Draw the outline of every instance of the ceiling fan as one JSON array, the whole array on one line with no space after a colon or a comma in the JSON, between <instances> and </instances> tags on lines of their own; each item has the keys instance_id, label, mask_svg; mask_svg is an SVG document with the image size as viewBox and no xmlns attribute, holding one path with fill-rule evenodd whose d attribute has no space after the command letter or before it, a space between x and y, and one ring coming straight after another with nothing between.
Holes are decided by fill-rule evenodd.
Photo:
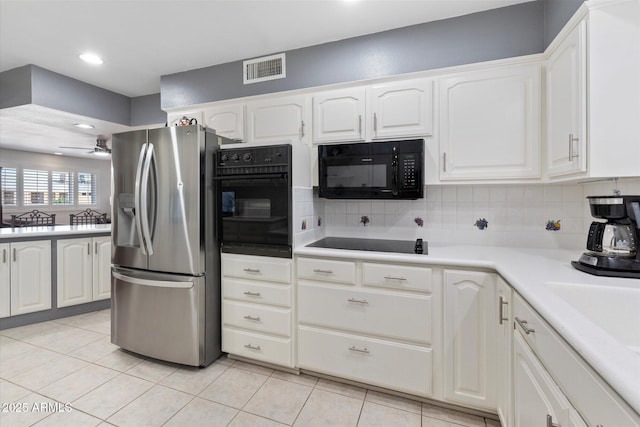
<instances>
[{"instance_id":1,"label":"ceiling fan","mask_svg":"<svg viewBox=\"0 0 640 427\"><path fill-rule=\"evenodd\" d=\"M111 149L107 145L107 140L99 138L96 141L96 146L91 150L87 152L92 154L105 156L111 154ZM77 149L86 150L88 147L78 147L66 146L62 146L58 148L71 149Z\"/></svg>"}]
</instances>

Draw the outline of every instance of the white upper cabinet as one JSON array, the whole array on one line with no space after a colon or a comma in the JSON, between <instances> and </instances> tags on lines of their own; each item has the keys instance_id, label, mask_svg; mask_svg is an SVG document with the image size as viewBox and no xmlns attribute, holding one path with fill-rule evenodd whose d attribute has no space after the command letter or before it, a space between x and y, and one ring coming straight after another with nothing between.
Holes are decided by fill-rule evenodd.
<instances>
[{"instance_id":1,"label":"white upper cabinet","mask_svg":"<svg viewBox=\"0 0 640 427\"><path fill-rule=\"evenodd\" d=\"M207 127L215 130L217 134L232 139L242 141L244 140L244 104L231 104L207 108L202 111L204 123Z\"/></svg>"},{"instance_id":2,"label":"white upper cabinet","mask_svg":"<svg viewBox=\"0 0 640 427\"><path fill-rule=\"evenodd\" d=\"M546 70L546 144L547 151L546 166L547 175L551 177L570 173L586 171L587 144L586 131L586 22L579 23L554 51L547 61Z\"/></svg>"},{"instance_id":3,"label":"white upper cabinet","mask_svg":"<svg viewBox=\"0 0 640 427\"><path fill-rule=\"evenodd\" d=\"M306 96L296 96L248 102L246 106L247 110L247 142L272 143L279 143L298 140L305 142L309 139L308 134L311 130L307 116L310 110L308 105L309 101Z\"/></svg>"},{"instance_id":4,"label":"white upper cabinet","mask_svg":"<svg viewBox=\"0 0 640 427\"><path fill-rule=\"evenodd\" d=\"M537 178L541 176L540 164L541 66L537 63L478 70L448 75L439 80L440 138L440 180L514 179Z\"/></svg>"},{"instance_id":5,"label":"white upper cabinet","mask_svg":"<svg viewBox=\"0 0 640 427\"><path fill-rule=\"evenodd\" d=\"M326 92L320 93L313 96L313 142L356 141L365 139L364 121L365 117L365 87Z\"/></svg>"},{"instance_id":6,"label":"white upper cabinet","mask_svg":"<svg viewBox=\"0 0 640 427\"><path fill-rule=\"evenodd\" d=\"M368 88L367 94L369 119L367 123L367 130L372 139L385 139L401 137L409 137L430 136L433 132L433 81L429 79L415 79L397 82L374 85Z\"/></svg>"}]
</instances>

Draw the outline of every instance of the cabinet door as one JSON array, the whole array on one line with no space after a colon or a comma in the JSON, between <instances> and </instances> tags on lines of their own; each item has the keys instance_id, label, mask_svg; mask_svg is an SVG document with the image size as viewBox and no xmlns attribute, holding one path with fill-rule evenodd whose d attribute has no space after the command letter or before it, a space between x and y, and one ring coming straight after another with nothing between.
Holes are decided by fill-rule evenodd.
<instances>
[{"instance_id":1,"label":"cabinet door","mask_svg":"<svg viewBox=\"0 0 640 427\"><path fill-rule=\"evenodd\" d=\"M571 406L565 397L537 359L519 333L515 331L513 341L514 357L513 390L514 408L513 427L546 426L562 426L577 427L586 425Z\"/></svg>"},{"instance_id":2,"label":"cabinet door","mask_svg":"<svg viewBox=\"0 0 640 427\"><path fill-rule=\"evenodd\" d=\"M445 399L479 408L495 410L496 391L495 362L495 305L494 301L495 287L495 276L489 273L451 270L444 270L444 359Z\"/></svg>"},{"instance_id":3,"label":"cabinet door","mask_svg":"<svg viewBox=\"0 0 640 427\"><path fill-rule=\"evenodd\" d=\"M307 97L301 96L297 97L292 97L252 102L247 104L248 135L248 141L251 142L270 143L268 142L281 143L287 141L296 140L307 141L307 131L306 127L308 123L306 116L309 110Z\"/></svg>"},{"instance_id":4,"label":"cabinet door","mask_svg":"<svg viewBox=\"0 0 640 427\"><path fill-rule=\"evenodd\" d=\"M586 22L582 21L554 51L548 59L546 67L546 150L547 156L546 163L547 175L550 177L586 171L586 157L587 153L586 126Z\"/></svg>"},{"instance_id":5,"label":"cabinet door","mask_svg":"<svg viewBox=\"0 0 640 427\"><path fill-rule=\"evenodd\" d=\"M372 86L368 92L370 120L367 125L372 139L379 139L414 136L427 136L433 134L433 81L429 79L418 79L401 82L377 85Z\"/></svg>"},{"instance_id":6,"label":"cabinet door","mask_svg":"<svg viewBox=\"0 0 640 427\"><path fill-rule=\"evenodd\" d=\"M11 255L10 244L0 244L0 318L7 317L10 315L10 253Z\"/></svg>"},{"instance_id":7,"label":"cabinet door","mask_svg":"<svg viewBox=\"0 0 640 427\"><path fill-rule=\"evenodd\" d=\"M355 88L351 89L321 93L313 97L313 142L351 141L360 140L364 140L364 125L363 121L365 117L365 88Z\"/></svg>"},{"instance_id":8,"label":"cabinet door","mask_svg":"<svg viewBox=\"0 0 640 427\"><path fill-rule=\"evenodd\" d=\"M511 326L512 322L512 289L502 278L498 276L496 286L497 321L495 324L497 329L496 340L496 373L497 395L497 410L502 426L510 426L512 423L512 392L511 388L512 372L512 344L513 330Z\"/></svg>"},{"instance_id":9,"label":"cabinet door","mask_svg":"<svg viewBox=\"0 0 640 427\"><path fill-rule=\"evenodd\" d=\"M440 153L441 159L440 178L444 180L540 178L540 156L541 66L536 64L454 74L440 80Z\"/></svg>"},{"instance_id":10,"label":"cabinet door","mask_svg":"<svg viewBox=\"0 0 640 427\"><path fill-rule=\"evenodd\" d=\"M232 139L241 141L244 140L244 104L235 104L233 105L227 105L209 108L203 110L203 119L206 126L215 130L217 134Z\"/></svg>"},{"instance_id":11,"label":"cabinet door","mask_svg":"<svg viewBox=\"0 0 640 427\"><path fill-rule=\"evenodd\" d=\"M93 288L92 293L92 300L97 300L108 299L111 295L111 236L105 236L103 237L93 237L93 248L92 269L93 277L92 284Z\"/></svg>"},{"instance_id":12,"label":"cabinet door","mask_svg":"<svg viewBox=\"0 0 640 427\"><path fill-rule=\"evenodd\" d=\"M11 315L15 315L51 309L51 241L31 241L29 242L17 242L11 243Z\"/></svg>"},{"instance_id":13,"label":"cabinet door","mask_svg":"<svg viewBox=\"0 0 640 427\"><path fill-rule=\"evenodd\" d=\"M93 243L91 238L82 238L78 239L70 239L58 240L57 245L57 306L61 307L85 303L92 301L92 287L93 275L92 271L93 247Z\"/></svg>"}]
</instances>

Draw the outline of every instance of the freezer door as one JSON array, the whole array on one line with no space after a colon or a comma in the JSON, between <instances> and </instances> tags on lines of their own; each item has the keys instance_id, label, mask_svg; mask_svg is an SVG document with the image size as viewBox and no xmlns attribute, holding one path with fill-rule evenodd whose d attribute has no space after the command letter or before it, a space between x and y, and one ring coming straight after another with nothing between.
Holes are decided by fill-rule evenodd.
<instances>
[{"instance_id":1,"label":"freezer door","mask_svg":"<svg viewBox=\"0 0 640 427\"><path fill-rule=\"evenodd\" d=\"M148 179L155 187L149 206L156 211L149 213L149 224L151 237L148 270L196 275L204 272L204 252L202 231L201 206L204 201L202 186L201 160L204 153L204 132L200 126L175 126L148 130L148 139L152 154Z\"/></svg>"},{"instance_id":2,"label":"freezer door","mask_svg":"<svg viewBox=\"0 0 640 427\"><path fill-rule=\"evenodd\" d=\"M205 333L204 321L205 315L205 280L203 276L197 277L174 276L165 274L155 274L117 269L113 269L112 274L111 342L125 349L143 355L167 361L194 366L204 365Z\"/></svg>"},{"instance_id":3,"label":"freezer door","mask_svg":"<svg viewBox=\"0 0 640 427\"><path fill-rule=\"evenodd\" d=\"M113 209L112 222L112 264L128 267L146 269L148 259L141 246L140 211L138 202L136 198L136 180L140 175L142 165L144 159L143 155L147 147L147 130L113 134L112 141Z\"/></svg>"}]
</instances>

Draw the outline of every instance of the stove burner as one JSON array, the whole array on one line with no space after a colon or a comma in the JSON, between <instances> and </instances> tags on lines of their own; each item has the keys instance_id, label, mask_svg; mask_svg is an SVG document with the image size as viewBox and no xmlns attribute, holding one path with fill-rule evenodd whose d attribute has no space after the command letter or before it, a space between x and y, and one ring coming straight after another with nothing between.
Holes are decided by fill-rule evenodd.
<instances>
[{"instance_id":1,"label":"stove burner","mask_svg":"<svg viewBox=\"0 0 640 427\"><path fill-rule=\"evenodd\" d=\"M365 251L390 252L409 254L421 253L424 255L428 255L428 247L427 242L420 241L422 252L419 252L420 245L415 241L375 239L344 238L338 237L327 237L307 245L307 247L314 247L334 249L356 250Z\"/></svg>"}]
</instances>

